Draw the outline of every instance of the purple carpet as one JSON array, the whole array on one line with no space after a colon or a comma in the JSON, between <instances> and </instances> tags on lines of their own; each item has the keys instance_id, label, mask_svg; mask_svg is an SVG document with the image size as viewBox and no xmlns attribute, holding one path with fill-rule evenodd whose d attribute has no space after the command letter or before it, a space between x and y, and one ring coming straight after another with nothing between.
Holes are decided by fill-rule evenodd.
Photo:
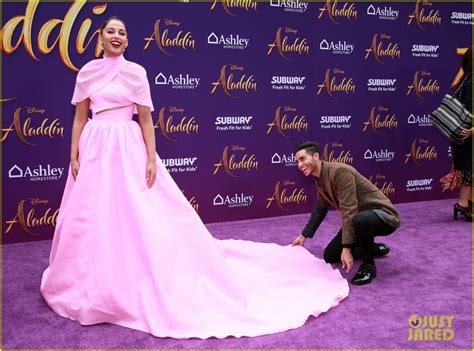
<instances>
[{"instance_id":1,"label":"purple carpet","mask_svg":"<svg viewBox=\"0 0 474 351\"><path fill-rule=\"evenodd\" d=\"M278 334L252 338L233 338L200 340L196 339L182 340L156 338L146 333L106 324L84 327L75 322L55 315L44 302L39 292L41 274L47 265L51 241L45 241L7 245L3 246L3 288L2 317L3 349L37 348L84 349L122 348L133 349L230 349L234 348L261 349L268 348L277 349L406 349L427 348L472 349L472 226L463 219L453 221L452 207L455 200L397 204L404 225L392 235L379 240L390 245L391 251L387 256L377 260L378 275L372 284L360 287L351 285L350 296L338 306L317 318L310 318L303 327ZM216 238L232 238L288 244L299 234L307 220L308 214L276 218L211 224L207 226ZM338 212L331 211L314 239L306 241L306 246L316 257L322 257L324 247L339 229L340 221ZM444 337L451 340L408 340L410 329L407 318L415 314L422 317L431 316L432 328L416 327L424 338ZM453 316L451 328L435 323L441 321L440 316Z\"/></svg>"}]
</instances>

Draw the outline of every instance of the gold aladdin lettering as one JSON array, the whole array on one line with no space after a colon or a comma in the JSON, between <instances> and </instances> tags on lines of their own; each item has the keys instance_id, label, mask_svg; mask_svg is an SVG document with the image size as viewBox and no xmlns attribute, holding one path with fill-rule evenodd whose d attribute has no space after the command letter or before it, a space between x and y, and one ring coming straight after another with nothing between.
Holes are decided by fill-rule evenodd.
<instances>
[{"instance_id":1,"label":"gold aladdin lettering","mask_svg":"<svg viewBox=\"0 0 474 351\"><path fill-rule=\"evenodd\" d=\"M221 167L223 167L227 174L230 176L237 178L232 172L238 170L245 170L249 171L254 170L258 170L258 162L254 154L249 155L245 153L240 161L236 160L235 154L230 155L230 159L228 155L229 147L230 146L226 146L223 150L223 154L221 159L218 164L214 164L215 168L213 175L217 174ZM239 147L234 146L233 151L239 150Z\"/></svg>"},{"instance_id":2,"label":"gold aladdin lettering","mask_svg":"<svg viewBox=\"0 0 474 351\"><path fill-rule=\"evenodd\" d=\"M296 38L293 43L289 43L288 35L282 39L281 33L282 29L280 26L277 31L274 42L268 45L268 50L267 55L270 55L275 47L276 47L281 57L287 60L291 60L284 53L296 53L300 55L305 54L309 55L309 46L307 42L306 38ZM286 33L292 33L292 32L296 33L296 30L292 30L291 28L286 28Z\"/></svg>"},{"instance_id":3,"label":"gold aladdin lettering","mask_svg":"<svg viewBox=\"0 0 474 351\"><path fill-rule=\"evenodd\" d=\"M72 63L69 52L69 45L72 29L75 25L75 21L79 13L86 3L86 1L79 1L75 0L71 5L64 18L65 19L50 19L40 27L37 37L37 46L40 53L46 55L51 53L55 47L59 47L59 53L61 60L71 70L78 71L78 68ZM0 34L0 47L1 51L7 54L11 54L17 50L21 42L29 56L35 60L39 61L38 57L33 48L33 37L32 32L35 13L40 2L41 1L29 0L24 15L14 17L7 21L3 27ZM101 50L99 46L98 37L99 30L94 31L85 45L86 39L91 27L92 22L90 18L86 18L80 26L76 40L76 49L79 54L83 54L95 37L96 39L95 52L95 56L98 57ZM107 4L95 6L92 11L94 15L100 15L104 13L107 7ZM18 37L16 43L12 43L16 29L21 23L21 33ZM50 37L53 31L59 33L53 41Z\"/></svg>"},{"instance_id":4,"label":"gold aladdin lettering","mask_svg":"<svg viewBox=\"0 0 474 351\"><path fill-rule=\"evenodd\" d=\"M388 182L389 181L384 181L382 185L383 186L379 186L379 179L385 179L385 176L377 175L375 177L372 175L367 179L372 183L387 196L391 196L395 195L396 191L396 189L392 181Z\"/></svg>"},{"instance_id":5,"label":"gold aladdin lettering","mask_svg":"<svg viewBox=\"0 0 474 351\"><path fill-rule=\"evenodd\" d=\"M355 93L355 89L356 87L352 79L353 78L343 78L341 82L337 83L336 77L330 77L330 69L326 69L325 78L323 82L318 85L319 90L318 90L316 95L320 95L323 89L327 91L329 96L335 99L339 99L332 94L338 92L343 92L347 94L351 93Z\"/></svg>"},{"instance_id":6,"label":"gold aladdin lettering","mask_svg":"<svg viewBox=\"0 0 474 351\"><path fill-rule=\"evenodd\" d=\"M319 9L320 13L319 14L318 19L321 19L326 12L331 21L335 24L339 24L335 18L338 17L345 17L348 19L357 19L357 11L354 4L345 3L342 9L338 9L337 6L338 1L336 0L331 4L331 0L327 0L325 5Z\"/></svg>"},{"instance_id":7,"label":"gold aladdin lettering","mask_svg":"<svg viewBox=\"0 0 474 351\"><path fill-rule=\"evenodd\" d=\"M181 30L173 37L170 36L169 29L165 29L162 34L160 27L161 20L156 20L155 22L153 34L149 37L145 39L146 43L143 50L146 50L149 46L151 41L155 41L158 48L164 55L169 56L173 55L167 51L166 52L166 48L177 47L186 50L187 48L191 48L195 51L195 41L192 37L191 31L185 32ZM165 20L165 24L179 26L180 24L171 20Z\"/></svg>"},{"instance_id":8,"label":"gold aladdin lettering","mask_svg":"<svg viewBox=\"0 0 474 351\"><path fill-rule=\"evenodd\" d=\"M381 64L385 63L380 60L380 57L400 58L401 52L398 43L391 43L385 48L383 48L383 41L377 42L377 33L373 37L372 44L366 51L365 60L373 53L375 60Z\"/></svg>"},{"instance_id":9,"label":"gold aladdin lettering","mask_svg":"<svg viewBox=\"0 0 474 351\"><path fill-rule=\"evenodd\" d=\"M440 92L440 87L437 79L431 79L425 84L423 78L420 78L420 72L416 71L412 84L408 86L407 97L413 90L420 99L424 99L420 93L429 93L434 94ZM422 72L421 75L429 75L431 74Z\"/></svg>"},{"instance_id":10,"label":"gold aladdin lettering","mask_svg":"<svg viewBox=\"0 0 474 351\"><path fill-rule=\"evenodd\" d=\"M423 151L421 146L417 145L417 139L414 139L410 151L405 155L406 157L404 164L407 164L411 158L416 165L421 166L418 161L423 160L437 160L437 151L435 146L426 146ZM420 143L427 143L427 140L420 140Z\"/></svg>"},{"instance_id":11,"label":"gold aladdin lettering","mask_svg":"<svg viewBox=\"0 0 474 351\"><path fill-rule=\"evenodd\" d=\"M236 14L232 13L230 9L233 8L237 8L244 9L247 11L253 10L257 13L257 1L255 0L220 0L220 1L222 4L224 11L231 16L236 16ZM211 6L210 10L212 11L215 9L216 5L219 0L215 0L214 0Z\"/></svg>"},{"instance_id":12,"label":"gold aladdin lettering","mask_svg":"<svg viewBox=\"0 0 474 351\"><path fill-rule=\"evenodd\" d=\"M243 74L238 82L234 82L234 76L232 72L227 78L226 75L226 71L227 65L223 65L221 69L220 75L218 80L212 83L213 87L210 94L214 94L219 86L221 86L225 94L226 95L231 98L238 98L230 93L233 91L245 91L243 92L257 91L257 84L254 79L253 75L248 76Z\"/></svg>"},{"instance_id":13,"label":"gold aladdin lettering","mask_svg":"<svg viewBox=\"0 0 474 351\"><path fill-rule=\"evenodd\" d=\"M407 25L409 25L415 20L419 28L423 30L427 30L421 25L426 23L430 23L433 25L441 25L441 20L440 12L437 10L435 11L431 9L427 15L425 15L425 6L420 11L420 3L423 2L423 5L427 5L431 6L432 4L427 0L417 0L416 3L414 12L408 16L409 20Z\"/></svg>"},{"instance_id":14,"label":"gold aladdin lettering","mask_svg":"<svg viewBox=\"0 0 474 351\"><path fill-rule=\"evenodd\" d=\"M285 211L290 211L282 206L289 204L294 204L298 205L302 203L307 203L307 196L305 193L304 188L299 189L297 188L293 189L290 195L287 195L287 187L280 191L280 181L278 181L275 186L274 192L270 198L267 198L267 210L271 206L274 201L279 208ZM288 182L293 184L295 182Z\"/></svg>"},{"instance_id":15,"label":"gold aladdin lettering","mask_svg":"<svg viewBox=\"0 0 474 351\"><path fill-rule=\"evenodd\" d=\"M191 117L183 116L178 124L173 124L173 115L169 116L167 120L164 115L165 107L160 109L158 121L155 125L155 129L159 128L162 134L167 140L175 142L176 140L170 137L169 134L178 133L190 135L191 133L199 134L199 127L194 116Z\"/></svg>"},{"instance_id":16,"label":"gold aladdin lettering","mask_svg":"<svg viewBox=\"0 0 474 351\"><path fill-rule=\"evenodd\" d=\"M379 106L377 113L376 112L377 107L373 107L371 110L369 119L364 123L364 127L362 131L365 132L370 125L372 129L377 135L381 135L377 130L383 128L391 130L393 128L398 129L398 122L396 118L396 115L392 114L387 114L383 122L379 111L387 111L387 109Z\"/></svg>"},{"instance_id":17,"label":"gold aladdin lettering","mask_svg":"<svg viewBox=\"0 0 474 351\"><path fill-rule=\"evenodd\" d=\"M293 118L291 122L287 122L287 116L286 112L281 118L281 106L279 106L276 111L274 121L273 119L272 123L267 124L268 128L266 134L270 134L274 126L279 134L286 138L290 138L283 132L289 130L294 130L299 132L305 130L303 131L308 131L308 124L305 118L305 115L300 116L296 114Z\"/></svg>"},{"instance_id":18,"label":"gold aladdin lettering","mask_svg":"<svg viewBox=\"0 0 474 351\"><path fill-rule=\"evenodd\" d=\"M2 128L2 134L0 142L4 142L7 138L11 132L15 132L22 143L31 146L38 146L32 143L27 140L27 137L40 136L46 136L50 138L57 136L64 137L64 127L61 126L58 118L51 120L47 118L43 119L40 126L36 127L31 127L32 119L30 116L28 116L22 126L20 116L21 108L17 108L14 113L13 121L10 126L6 128Z\"/></svg>"},{"instance_id":19,"label":"gold aladdin lettering","mask_svg":"<svg viewBox=\"0 0 474 351\"><path fill-rule=\"evenodd\" d=\"M34 208L30 209L25 217L25 211L24 206L25 200L20 200L17 210L17 213L14 218L5 222L7 227L4 234L9 234L15 223L19 223L24 232L30 235L35 236L40 235L30 230L30 228L34 228L43 225L50 225L54 227L56 224L57 217L59 212L59 209L53 212L52 208L48 208L43 215L39 217L36 216Z\"/></svg>"},{"instance_id":20,"label":"gold aladdin lettering","mask_svg":"<svg viewBox=\"0 0 474 351\"><path fill-rule=\"evenodd\" d=\"M197 201L196 197L194 196L189 199L188 200L188 201L192 208L194 208L194 209L198 214L199 212L199 203Z\"/></svg>"},{"instance_id":21,"label":"gold aladdin lettering","mask_svg":"<svg viewBox=\"0 0 474 351\"><path fill-rule=\"evenodd\" d=\"M330 162L339 162L351 165L353 164L353 157L351 156L351 152L350 150L346 151L342 150L337 157L334 150L329 151L329 143L326 143L323 150L323 159ZM342 147L342 145L340 144L334 143L333 142L332 147Z\"/></svg>"}]
</instances>

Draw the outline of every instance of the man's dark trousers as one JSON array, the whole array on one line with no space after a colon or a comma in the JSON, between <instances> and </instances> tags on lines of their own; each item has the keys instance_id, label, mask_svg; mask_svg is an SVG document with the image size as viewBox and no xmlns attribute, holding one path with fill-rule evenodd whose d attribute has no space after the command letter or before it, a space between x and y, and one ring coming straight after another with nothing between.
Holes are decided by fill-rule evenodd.
<instances>
[{"instance_id":1,"label":"man's dark trousers","mask_svg":"<svg viewBox=\"0 0 474 351\"><path fill-rule=\"evenodd\" d=\"M356 242L351 251L354 259L359 259L366 263L374 265L374 236L384 236L392 234L396 229L385 222L374 212L370 210L357 213L353 218L353 225L355 230ZM342 245L342 228L324 250L324 260L328 263L340 263L343 246Z\"/></svg>"}]
</instances>

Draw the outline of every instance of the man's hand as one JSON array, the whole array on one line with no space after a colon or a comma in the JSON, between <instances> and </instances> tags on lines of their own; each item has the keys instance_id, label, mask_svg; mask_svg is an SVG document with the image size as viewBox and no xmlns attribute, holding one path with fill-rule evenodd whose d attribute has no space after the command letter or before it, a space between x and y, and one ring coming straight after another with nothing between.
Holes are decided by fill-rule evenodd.
<instances>
[{"instance_id":1,"label":"man's hand","mask_svg":"<svg viewBox=\"0 0 474 351\"><path fill-rule=\"evenodd\" d=\"M353 266L353 257L351 252L350 249L346 248L343 248L341 256L342 269L346 268L346 273L349 273L351 270Z\"/></svg>"},{"instance_id":2,"label":"man's hand","mask_svg":"<svg viewBox=\"0 0 474 351\"><path fill-rule=\"evenodd\" d=\"M304 243L306 239L306 237L301 234L293 241L292 246L296 246L301 245L299 246L304 246Z\"/></svg>"}]
</instances>

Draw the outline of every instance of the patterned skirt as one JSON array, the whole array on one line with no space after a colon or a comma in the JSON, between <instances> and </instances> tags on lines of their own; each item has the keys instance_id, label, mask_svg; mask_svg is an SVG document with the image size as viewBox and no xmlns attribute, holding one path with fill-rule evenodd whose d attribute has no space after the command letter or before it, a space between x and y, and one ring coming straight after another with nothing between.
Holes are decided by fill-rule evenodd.
<instances>
[{"instance_id":1,"label":"patterned skirt","mask_svg":"<svg viewBox=\"0 0 474 351\"><path fill-rule=\"evenodd\" d=\"M472 170L454 170L454 165L448 174L441 178L440 180L442 184L443 191L448 190L454 190L458 188L462 185L466 185L471 186L472 184Z\"/></svg>"}]
</instances>

